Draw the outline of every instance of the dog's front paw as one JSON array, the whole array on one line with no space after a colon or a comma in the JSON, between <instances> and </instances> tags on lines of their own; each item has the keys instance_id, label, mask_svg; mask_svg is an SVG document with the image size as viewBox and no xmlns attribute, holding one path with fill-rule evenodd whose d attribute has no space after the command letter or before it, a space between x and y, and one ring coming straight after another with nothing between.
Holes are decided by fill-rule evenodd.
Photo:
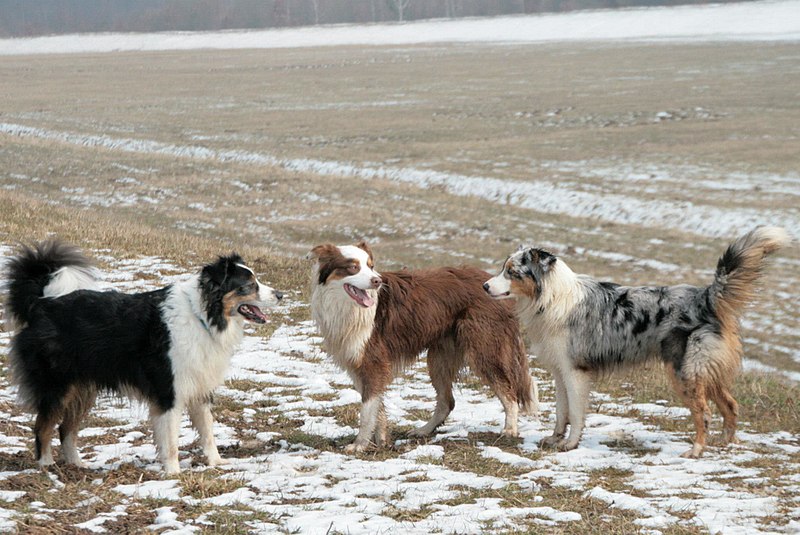
<instances>
[{"instance_id":1,"label":"dog's front paw","mask_svg":"<svg viewBox=\"0 0 800 535\"><path fill-rule=\"evenodd\" d=\"M166 476L174 476L180 474L180 467L178 461L174 460L175 461L168 461L164 463L164 471Z\"/></svg>"},{"instance_id":2,"label":"dog's front paw","mask_svg":"<svg viewBox=\"0 0 800 535\"><path fill-rule=\"evenodd\" d=\"M85 468L87 467L85 463L80 459L79 458L77 459L71 459L67 462L72 465L78 468Z\"/></svg>"},{"instance_id":3,"label":"dog's front paw","mask_svg":"<svg viewBox=\"0 0 800 535\"><path fill-rule=\"evenodd\" d=\"M354 453L359 453L364 451L371 445L367 442L361 442L357 441L348 445L344 449L345 453L351 454Z\"/></svg>"},{"instance_id":4,"label":"dog's front paw","mask_svg":"<svg viewBox=\"0 0 800 535\"><path fill-rule=\"evenodd\" d=\"M226 465L230 463L231 462L227 459L222 458L218 455L214 457L209 457L207 460L207 464L209 467L213 467L222 465Z\"/></svg>"},{"instance_id":5,"label":"dog's front paw","mask_svg":"<svg viewBox=\"0 0 800 535\"><path fill-rule=\"evenodd\" d=\"M506 428L501 431L501 436L513 438L517 438L519 437L519 433L517 429L515 428Z\"/></svg>"}]
</instances>

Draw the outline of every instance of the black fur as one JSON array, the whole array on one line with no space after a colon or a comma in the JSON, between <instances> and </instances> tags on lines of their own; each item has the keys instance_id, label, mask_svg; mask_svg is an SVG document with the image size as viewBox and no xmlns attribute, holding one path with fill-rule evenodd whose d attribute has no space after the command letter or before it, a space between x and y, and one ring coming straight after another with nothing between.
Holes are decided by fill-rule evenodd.
<instances>
[{"instance_id":1,"label":"black fur","mask_svg":"<svg viewBox=\"0 0 800 535\"><path fill-rule=\"evenodd\" d=\"M49 448L49 433L55 423L61 420L60 435L75 433L80 419L91 407L98 391L111 391L141 398L162 414L176 406L175 378L170 354L171 336L165 304L176 289L170 286L155 291L133 294L110 291L77 290L58 297L42 297L55 271L65 267L88 267L89 261L75 248L53 240L31 248L25 247L8 264L8 310L17 320L19 330L11 341L10 359L14 381L20 386L20 399L27 408L37 414L35 429L37 460L42 458L43 445ZM204 267L199 278L200 294L208 322L222 332L230 321L225 316L223 298L233 291L241 295L259 294L259 287L252 271L245 267L240 256L233 254ZM195 319L211 332L205 320L195 313Z\"/></svg>"},{"instance_id":2,"label":"black fur","mask_svg":"<svg viewBox=\"0 0 800 535\"><path fill-rule=\"evenodd\" d=\"M253 284L253 275L250 270L242 267L244 261L237 253L231 255L218 258L217 262L203 267L200 278L200 286L210 323L220 330L224 330L228 324L228 319L224 314L222 298L228 293L249 285Z\"/></svg>"},{"instance_id":3,"label":"black fur","mask_svg":"<svg viewBox=\"0 0 800 535\"><path fill-rule=\"evenodd\" d=\"M27 405L38 414L60 410L60 402L72 386L88 382L101 390L119 391L123 387L132 387L144 398L166 411L172 408L175 400L174 379L169 358L170 336L159 307L165 299L170 287L155 291L130 295L112 291L100 292L82 290L54 299L40 299L30 311L27 325L12 341L12 353L17 356L15 372Z\"/></svg>"},{"instance_id":4,"label":"black fur","mask_svg":"<svg viewBox=\"0 0 800 535\"><path fill-rule=\"evenodd\" d=\"M32 307L43 294L43 290L49 282L52 275L61 268L68 266L80 268L90 268L93 263L76 247L56 239L52 239L34 245L30 247L24 245L20 246L18 255L9 259L5 268L7 299L6 306L9 312L19 320L24 323L28 321L27 317Z\"/></svg>"}]
</instances>

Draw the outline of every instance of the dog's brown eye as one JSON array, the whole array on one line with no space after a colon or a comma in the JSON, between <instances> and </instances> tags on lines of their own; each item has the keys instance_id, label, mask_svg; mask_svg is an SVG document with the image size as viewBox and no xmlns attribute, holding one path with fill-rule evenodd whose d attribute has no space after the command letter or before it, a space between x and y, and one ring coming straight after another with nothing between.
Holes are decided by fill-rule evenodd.
<instances>
[{"instance_id":1,"label":"dog's brown eye","mask_svg":"<svg viewBox=\"0 0 800 535\"><path fill-rule=\"evenodd\" d=\"M359 267L358 265L351 265L347 268L349 272L354 274L358 272L360 268Z\"/></svg>"}]
</instances>

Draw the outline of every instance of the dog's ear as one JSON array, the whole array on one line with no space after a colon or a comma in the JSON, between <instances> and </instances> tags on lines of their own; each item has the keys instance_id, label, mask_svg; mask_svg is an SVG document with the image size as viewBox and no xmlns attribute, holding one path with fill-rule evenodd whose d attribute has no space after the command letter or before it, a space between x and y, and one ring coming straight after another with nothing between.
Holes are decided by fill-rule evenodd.
<instances>
[{"instance_id":1,"label":"dog's ear","mask_svg":"<svg viewBox=\"0 0 800 535\"><path fill-rule=\"evenodd\" d=\"M551 269L557 258L549 252L540 249L530 248L525 250L522 256L523 265L527 266L532 273L539 271L545 273Z\"/></svg>"},{"instance_id":2,"label":"dog's ear","mask_svg":"<svg viewBox=\"0 0 800 535\"><path fill-rule=\"evenodd\" d=\"M374 256L372 251L370 247L366 242L365 240L362 240L356 244L356 248L357 247L365 251L368 255L370 259L374 262Z\"/></svg>"},{"instance_id":3,"label":"dog's ear","mask_svg":"<svg viewBox=\"0 0 800 535\"><path fill-rule=\"evenodd\" d=\"M522 251L521 260L522 265L527 267L531 270L538 262L538 252L536 249L527 247L521 245L518 251Z\"/></svg>"},{"instance_id":4,"label":"dog's ear","mask_svg":"<svg viewBox=\"0 0 800 535\"><path fill-rule=\"evenodd\" d=\"M557 260L556 256L544 250L539 251L538 261L539 265L543 272L548 272L552 267Z\"/></svg>"},{"instance_id":5,"label":"dog's ear","mask_svg":"<svg viewBox=\"0 0 800 535\"><path fill-rule=\"evenodd\" d=\"M211 284L217 286L221 286L226 281L229 272L229 268L235 264L235 259L241 259L238 255L234 254L229 257L219 257L216 262L204 266L201 272L200 281L206 287ZM233 258L234 262L231 261Z\"/></svg>"},{"instance_id":6,"label":"dog's ear","mask_svg":"<svg viewBox=\"0 0 800 535\"><path fill-rule=\"evenodd\" d=\"M322 244L314 247L307 253L306 258L310 260L319 260L333 256L338 248L332 244Z\"/></svg>"}]
</instances>

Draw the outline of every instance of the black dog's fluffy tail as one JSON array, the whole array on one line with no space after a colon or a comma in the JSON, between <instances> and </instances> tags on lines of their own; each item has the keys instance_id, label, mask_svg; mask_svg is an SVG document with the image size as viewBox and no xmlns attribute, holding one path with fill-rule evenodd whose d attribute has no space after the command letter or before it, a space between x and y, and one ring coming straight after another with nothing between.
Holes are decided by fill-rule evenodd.
<instances>
[{"instance_id":1,"label":"black dog's fluffy tail","mask_svg":"<svg viewBox=\"0 0 800 535\"><path fill-rule=\"evenodd\" d=\"M51 239L31 246L21 246L17 255L11 258L6 265L6 314L17 328L29 322L31 310L40 297L55 297L80 289L96 289L97 285L96 275L90 260L76 247L56 239Z\"/></svg>"},{"instance_id":2,"label":"black dog's fluffy tail","mask_svg":"<svg viewBox=\"0 0 800 535\"><path fill-rule=\"evenodd\" d=\"M788 244L790 239L786 231L779 227L759 227L741 237L732 243L718 261L714 282L709 289L712 300L718 316L724 324L736 322L743 308L753 297L757 280L760 276L765 263L765 257Z\"/></svg>"}]
</instances>

